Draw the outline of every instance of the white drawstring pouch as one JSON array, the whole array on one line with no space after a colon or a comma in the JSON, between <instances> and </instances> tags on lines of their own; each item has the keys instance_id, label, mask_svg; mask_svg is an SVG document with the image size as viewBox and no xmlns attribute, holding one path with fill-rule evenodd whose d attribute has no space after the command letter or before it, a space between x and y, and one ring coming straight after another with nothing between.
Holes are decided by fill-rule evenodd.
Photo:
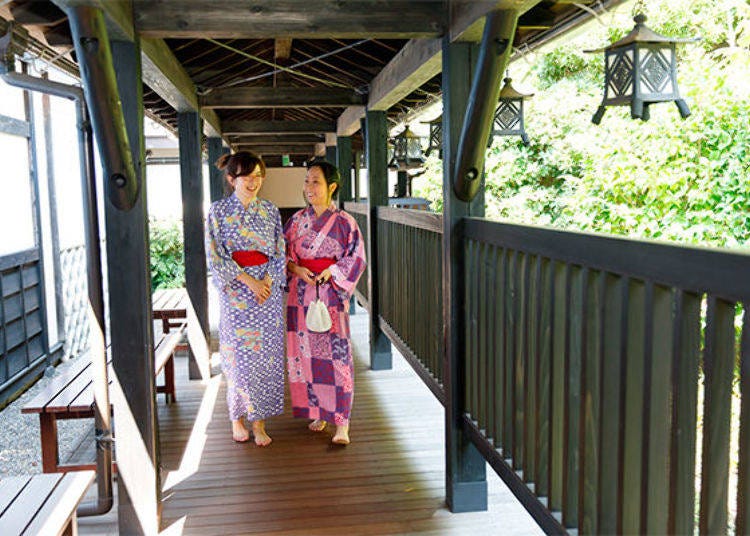
<instances>
[{"instance_id":1,"label":"white drawstring pouch","mask_svg":"<svg viewBox=\"0 0 750 536\"><path fill-rule=\"evenodd\" d=\"M332 321L328 310L324 302L319 299L319 283L316 281L316 299L309 304L305 319L308 330L314 332L328 332L332 326Z\"/></svg>"}]
</instances>

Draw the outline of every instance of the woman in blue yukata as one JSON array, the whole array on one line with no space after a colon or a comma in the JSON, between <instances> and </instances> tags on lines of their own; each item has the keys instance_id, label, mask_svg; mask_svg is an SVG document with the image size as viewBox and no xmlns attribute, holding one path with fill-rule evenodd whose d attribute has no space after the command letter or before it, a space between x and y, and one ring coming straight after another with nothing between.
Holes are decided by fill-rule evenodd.
<instances>
[{"instance_id":1,"label":"woman in blue yukata","mask_svg":"<svg viewBox=\"0 0 750 536\"><path fill-rule=\"evenodd\" d=\"M217 168L225 170L226 179L232 191L231 195L212 204L207 218L206 247L209 270L219 291L221 304L219 328L221 364L227 383L227 401L234 442L246 442L251 437L243 419L251 422L255 445L266 446L272 442L265 429L265 419L282 413L284 404L282 287L285 283L285 244L279 211L272 203L257 196L266 174L265 163L257 156L247 151L223 155L216 163Z\"/></svg>"},{"instance_id":2,"label":"woman in blue yukata","mask_svg":"<svg viewBox=\"0 0 750 536\"><path fill-rule=\"evenodd\" d=\"M303 190L308 207L294 214L284 227L287 241L287 267L290 277L287 304L287 352L290 393L294 417L312 419L308 426L312 431L321 432L330 424L336 427L332 442L344 445L350 442L349 425L353 396L353 364L349 320L350 299L359 278L366 267L364 245L360 231L353 217L335 206L332 200L341 181L338 169L328 162L315 162L308 168ZM320 299L324 302L332 320L332 327L324 333L310 331L306 325L306 309L316 296L317 282Z\"/></svg>"}]
</instances>

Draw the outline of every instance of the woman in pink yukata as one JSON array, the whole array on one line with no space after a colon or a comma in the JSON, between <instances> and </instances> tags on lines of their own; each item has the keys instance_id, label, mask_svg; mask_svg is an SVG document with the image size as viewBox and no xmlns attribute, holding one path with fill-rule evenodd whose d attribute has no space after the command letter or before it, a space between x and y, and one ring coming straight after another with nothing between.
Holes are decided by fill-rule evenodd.
<instances>
[{"instance_id":1,"label":"woman in pink yukata","mask_svg":"<svg viewBox=\"0 0 750 536\"><path fill-rule=\"evenodd\" d=\"M349 443L349 424L353 395L353 364L349 322L349 307L351 295L366 266L364 246L361 233L354 218L336 206L332 201L341 181L339 172L335 166L325 161L312 163L306 174L303 191L308 207L295 213L285 226L284 232L287 243L287 267L289 278L289 291L287 303L287 336L288 372L293 417L313 419L309 425L310 431L321 432L330 424L336 426L333 443L345 445ZM318 283L320 299L326 304L332 320L332 328L327 332L319 333L308 331L305 321L306 307L316 298L316 283Z\"/></svg>"},{"instance_id":2,"label":"woman in pink yukata","mask_svg":"<svg viewBox=\"0 0 750 536\"><path fill-rule=\"evenodd\" d=\"M282 288L286 282L285 263L285 246L279 211L271 202L259 198L258 193L265 178L265 165L259 157L249 152L240 152L223 156L216 162L217 168L225 170L227 181L232 190L232 194L212 204L207 218L206 245L208 266L220 295L221 306L219 328L221 364L227 383L227 403L235 442L247 442L251 434L243 422L245 418L251 422L255 445L266 446L272 442L265 429L265 418L283 413L284 399L283 321Z\"/></svg>"}]
</instances>

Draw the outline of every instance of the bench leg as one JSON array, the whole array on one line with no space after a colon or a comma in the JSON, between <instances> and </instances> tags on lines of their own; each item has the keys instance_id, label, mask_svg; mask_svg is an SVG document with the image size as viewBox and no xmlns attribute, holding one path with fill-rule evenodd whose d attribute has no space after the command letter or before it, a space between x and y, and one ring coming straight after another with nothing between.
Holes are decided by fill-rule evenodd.
<instances>
[{"instance_id":1,"label":"bench leg","mask_svg":"<svg viewBox=\"0 0 750 536\"><path fill-rule=\"evenodd\" d=\"M58 462L59 464L58 454L57 419L52 414L46 413L40 413L40 431L42 458L42 468L44 473L53 473L58 471Z\"/></svg>"},{"instance_id":2,"label":"bench leg","mask_svg":"<svg viewBox=\"0 0 750 536\"><path fill-rule=\"evenodd\" d=\"M166 401L169 402L170 398L173 403L176 399L175 395L176 389L175 390L174 367L174 353L173 353L166 362L164 368L165 394Z\"/></svg>"}]
</instances>

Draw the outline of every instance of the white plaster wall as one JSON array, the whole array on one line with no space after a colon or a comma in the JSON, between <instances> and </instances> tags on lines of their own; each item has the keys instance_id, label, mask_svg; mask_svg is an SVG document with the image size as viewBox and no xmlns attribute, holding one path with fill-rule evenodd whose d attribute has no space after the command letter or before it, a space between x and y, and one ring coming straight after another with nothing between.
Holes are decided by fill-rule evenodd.
<instances>
[{"instance_id":1,"label":"white plaster wall","mask_svg":"<svg viewBox=\"0 0 750 536\"><path fill-rule=\"evenodd\" d=\"M302 191L306 171L305 167L285 167L283 168L268 168L265 181L261 190L258 196L273 202L278 208L291 207L305 207Z\"/></svg>"}]
</instances>

